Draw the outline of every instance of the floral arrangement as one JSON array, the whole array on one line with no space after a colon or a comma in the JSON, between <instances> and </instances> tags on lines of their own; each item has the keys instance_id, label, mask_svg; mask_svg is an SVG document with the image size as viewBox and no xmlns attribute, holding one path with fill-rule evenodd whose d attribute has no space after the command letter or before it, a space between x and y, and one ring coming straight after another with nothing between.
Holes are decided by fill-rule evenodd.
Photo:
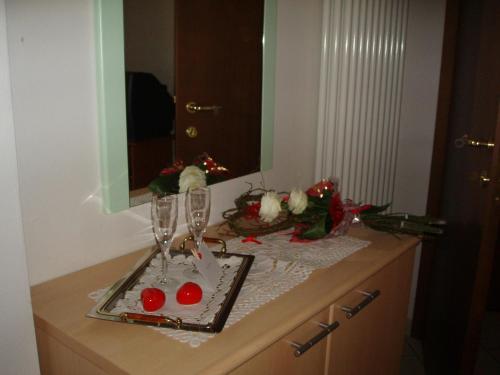
<instances>
[{"instance_id":1,"label":"floral arrangement","mask_svg":"<svg viewBox=\"0 0 500 375\"><path fill-rule=\"evenodd\" d=\"M325 179L317 183L305 191L294 189L289 193L281 193L259 189L251 189L235 200L236 208L225 211L223 215L233 230L239 235L252 237L270 233L287 228L294 227L292 234L292 241L303 241L320 239L326 236L333 236L345 234L352 223L361 221L371 228L396 234L401 233L420 235L436 235L442 233L440 226L445 223L426 217L404 214L382 214L390 206L356 205L350 200L342 201L340 194L334 181L330 179Z\"/></svg>"},{"instance_id":2,"label":"floral arrangement","mask_svg":"<svg viewBox=\"0 0 500 375\"><path fill-rule=\"evenodd\" d=\"M190 188L202 187L225 180L229 174L228 169L216 163L207 153L203 153L194 160L192 165L187 166L181 161L177 161L171 166L163 169L160 173L148 186L149 190L156 194L174 194L186 192Z\"/></svg>"}]
</instances>

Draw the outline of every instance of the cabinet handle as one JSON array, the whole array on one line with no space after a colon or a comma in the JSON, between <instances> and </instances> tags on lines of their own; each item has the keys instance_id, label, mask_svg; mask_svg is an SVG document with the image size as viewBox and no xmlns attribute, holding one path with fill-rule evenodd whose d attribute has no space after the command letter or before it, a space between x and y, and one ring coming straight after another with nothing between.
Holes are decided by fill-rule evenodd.
<instances>
[{"instance_id":1,"label":"cabinet handle","mask_svg":"<svg viewBox=\"0 0 500 375\"><path fill-rule=\"evenodd\" d=\"M320 341L339 326L341 324L337 321L336 321L329 325L325 323L319 323L319 325L322 329L322 331L310 339L310 340L303 344L301 344L294 342L290 342L291 346L295 348L294 353L295 357L299 357Z\"/></svg>"},{"instance_id":2,"label":"cabinet handle","mask_svg":"<svg viewBox=\"0 0 500 375\"><path fill-rule=\"evenodd\" d=\"M354 307L344 306L341 307L341 310L344 311L347 319L351 319L353 317L364 308L380 295L380 290L374 290L373 292L361 291L359 292L365 296L365 297L359 304Z\"/></svg>"}]
</instances>

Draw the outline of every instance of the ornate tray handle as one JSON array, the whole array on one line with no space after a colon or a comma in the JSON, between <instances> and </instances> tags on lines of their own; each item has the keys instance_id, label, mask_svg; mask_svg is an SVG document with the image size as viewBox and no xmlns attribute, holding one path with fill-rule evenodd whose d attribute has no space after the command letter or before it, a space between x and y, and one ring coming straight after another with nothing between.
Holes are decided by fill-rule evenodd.
<instances>
[{"instance_id":1,"label":"ornate tray handle","mask_svg":"<svg viewBox=\"0 0 500 375\"><path fill-rule=\"evenodd\" d=\"M158 327L171 324L177 329L180 329L182 325L182 320L179 318L173 319L166 316L157 316L144 314L125 312L119 315L121 320L128 323L141 323L151 325L157 325Z\"/></svg>"},{"instance_id":2,"label":"ornate tray handle","mask_svg":"<svg viewBox=\"0 0 500 375\"><path fill-rule=\"evenodd\" d=\"M217 238L207 237L203 237L203 240L207 243L217 243L221 245L221 249L219 251L219 256L222 256L226 254L227 250L226 242L224 240ZM194 241L194 236L192 235L188 235L190 236L185 237L182 242L180 246L180 250L184 252L185 251L186 243L189 241Z\"/></svg>"}]
</instances>

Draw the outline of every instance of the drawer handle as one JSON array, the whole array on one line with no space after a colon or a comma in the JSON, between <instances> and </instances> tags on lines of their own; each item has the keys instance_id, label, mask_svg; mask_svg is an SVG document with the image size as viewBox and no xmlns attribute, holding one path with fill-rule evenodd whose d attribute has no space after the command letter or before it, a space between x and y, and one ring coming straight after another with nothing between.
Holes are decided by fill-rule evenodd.
<instances>
[{"instance_id":1,"label":"drawer handle","mask_svg":"<svg viewBox=\"0 0 500 375\"><path fill-rule=\"evenodd\" d=\"M322 329L322 331L310 339L310 340L303 344L300 344L295 342L291 342L291 346L295 348L294 353L295 357L299 357L320 341L339 326L341 324L337 321L336 321L329 325L325 323L319 323L319 325Z\"/></svg>"},{"instance_id":2,"label":"drawer handle","mask_svg":"<svg viewBox=\"0 0 500 375\"><path fill-rule=\"evenodd\" d=\"M364 308L374 300L380 295L380 290L375 290L372 292L362 291L358 291L366 297L359 303L359 304L354 307L344 306L341 307L341 310L344 311L347 319L351 319L353 317Z\"/></svg>"}]
</instances>

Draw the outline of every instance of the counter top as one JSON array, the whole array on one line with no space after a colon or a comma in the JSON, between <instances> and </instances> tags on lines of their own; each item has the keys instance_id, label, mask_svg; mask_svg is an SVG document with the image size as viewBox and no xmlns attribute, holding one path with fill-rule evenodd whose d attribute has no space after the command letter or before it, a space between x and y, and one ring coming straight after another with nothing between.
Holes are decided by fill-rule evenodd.
<instances>
[{"instance_id":1,"label":"counter top","mask_svg":"<svg viewBox=\"0 0 500 375\"><path fill-rule=\"evenodd\" d=\"M51 336L69 349L109 374L161 374L168 368L171 374L212 374L228 372L248 360L303 323L310 317L324 309L333 301L341 297L357 285L371 276L419 242L417 238L406 236L400 238L365 228L351 228L349 236L371 241L371 245L362 249L329 268L314 271L306 281L275 300L259 308L240 321L228 328L197 348L173 340L147 327L92 319L84 316L95 303L87 296L91 292L112 284L130 270L149 248L138 251L32 287L32 301L36 328Z\"/></svg>"}]
</instances>

